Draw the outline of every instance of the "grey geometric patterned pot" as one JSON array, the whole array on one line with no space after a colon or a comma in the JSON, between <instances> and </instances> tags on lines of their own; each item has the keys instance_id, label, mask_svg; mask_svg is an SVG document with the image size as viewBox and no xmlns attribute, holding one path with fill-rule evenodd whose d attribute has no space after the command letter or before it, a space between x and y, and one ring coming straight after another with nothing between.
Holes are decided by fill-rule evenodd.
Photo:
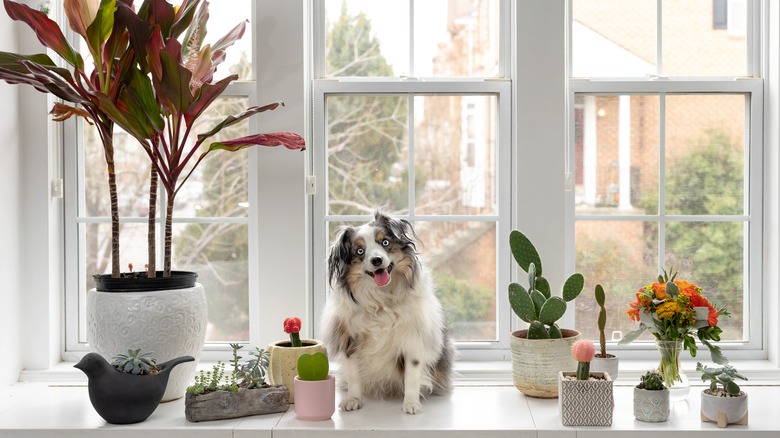
<instances>
[{"instance_id":1,"label":"grey geometric patterned pot","mask_svg":"<svg viewBox=\"0 0 780 438\"><path fill-rule=\"evenodd\" d=\"M591 372L590 376L603 380L567 380L563 377L576 376L576 372L558 372L559 388L559 406L563 426L611 426L614 407L613 382L609 375L603 372Z\"/></svg>"},{"instance_id":2,"label":"grey geometric patterned pot","mask_svg":"<svg viewBox=\"0 0 780 438\"><path fill-rule=\"evenodd\" d=\"M647 422L662 422L667 421L670 413L670 393L668 389L664 388L661 390L650 390L634 387L634 415L637 420Z\"/></svg>"}]
</instances>

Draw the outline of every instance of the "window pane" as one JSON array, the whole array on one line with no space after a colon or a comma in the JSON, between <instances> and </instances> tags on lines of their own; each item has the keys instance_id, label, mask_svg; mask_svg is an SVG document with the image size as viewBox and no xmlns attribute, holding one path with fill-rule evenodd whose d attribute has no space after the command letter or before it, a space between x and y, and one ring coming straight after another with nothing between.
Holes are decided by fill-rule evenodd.
<instances>
[{"instance_id":1,"label":"window pane","mask_svg":"<svg viewBox=\"0 0 780 438\"><path fill-rule=\"evenodd\" d=\"M656 35L657 23L656 0L573 0L572 13L572 75L576 77L643 77L650 74L656 74Z\"/></svg>"},{"instance_id":2,"label":"window pane","mask_svg":"<svg viewBox=\"0 0 780 438\"><path fill-rule=\"evenodd\" d=\"M173 226L173 264L177 269L198 272L198 282L204 285L207 297L209 322L207 329L206 340L211 342L226 341L247 341L249 337L248 292L248 228L247 224L225 223L180 223Z\"/></svg>"},{"instance_id":3,"label":"window pane","mask_svg":"<svg viewBox=\"0 0 780 438\"><path fill-rule=\"evenodd\" d=\"M744 203L745 179L744 171L745 161L745 97L741 95L679 95L667 97L666 114L666 208L668 214L735 215L746 214Z\"/></svg>"},{"instance_id":4,"label":"window pane","mask_svg":"<svg viewBox=\"0 0 780 438\"><path fill-rule=\"evenodd\" d=\"M324 0L327 32L326 41L326 50L324 76L401 76L410 74L409 55L409 5L408 1L394 2L379 2L372 0Z\"/></svg>"},{"instance_id":5,"label":"window pane","mask_svg":"<svg viewBox=\"0 0 780 438\"><path fill-rule=\"evenodd\" d=\"M610 96L577 95L575 99L575 202L577 214L657 214L658 208L659 107L659 96L636 95Z\"/></svg>"},{"instance_id":6,"label":"window pane","mask_svg":"<svg viewBox=\"0 0 780 438\"><path fill-rule=\"evenodd\" d=\"M414 42L414 76L439 76L494 77L498 75L499 33L499 5L497 0L419 0L414 2L415 11Z\"/></svg>"},{"instance_id":7,"label":"window pane","mask_svg":"<svg viewBox=\"0 0 780 438\"><path fill-rule=\"evenodd\" d=\"M415 164L416 214L495 214L497 190L496 159L497 100L495 96L418 96L414 98L415 108L415 144L414 148Z\"/></svg>"},{"instance_id":8,"label":"window pane","mask_svg":"<svg viewBox=\"0 0 780 438\"><path fill-rule=\"evenodd\" d=\"M225 51L225 60L217 69L214 75L215 82L232 74L237 74L241 80L253 80L252 63L252 43L253 39L251 17L252 17L251 0L209 0L209 18L207 24L207 33L202 45L215 43L243 21L247 21L244 34ZM177 7L181 4L181 0L169 0L170 3Z\"/></svg>"},{"instance_id":9,"label":"window pane","mask_svg":"<svg viewBox=\"0 0 780 438\"><path fill-rule=\"evenodd\" d=\"M426 266L433 271L438 296L442 302L447 322L454 340L459 341L493 341L497 339L496 274L496 224L492 222L415 222L415 229L423 244L418 248Z\"/></svg>"},{"instance_id":10,"label":"window pane","mask_svg":"<svg viewBox=\"0 0 780 438\"><path fill-rule=\"evenodd\" d=\"M744 224L740 222L711 223L701 222L668 223L666 230L666 264L679 273L678 278L689 280L702 288L706 297L718 307L725 306L731 314L731 318L721 317L717 325L723 329L722 340L743 340L743 331L743 317L745 265L744 240L745 235Z\"/></svg>"},{"instance_id":11,"label":"window pane","mask_svg":"<svg viewBox=\"0 0 780 438\"><path fill-rule=\"evenodd\" d=\"M629 303L635 300L635 293L643 286L650 283L657 277L658 255L658 228L655 222L627 221L577 221L575 228L575 244L576 250L575 271L583 274L585 281L583 292L576 301L576 330L580 331L586 339L599 339L597 323L599 308L595 301L593 293L596 284L601 284L605 291L607 314L606 337L611 340L613 331L619 331L623 335L638 328L638 324L628 318L625 312L629 307Z\"/></svg>"},{"instance_id":12,"label":"window pane","mask_svg":"<svg viewBox=\"0 0 780 438\"><path fill-rule=\"evenodd\" d=\"M120 217L144 217L148 214L149 180L150 161L146 153L136 140L117 127L114 131L114 155L119 211ZM82 214L91 217L110 217L110 201L107 174L107 169L103 147L96 128L80 120L83 136L83 168L84 176L82 189Z\"/></svg>"},{"instance_id":13,"label":"window pane","mask_svg":"<svg viewBox=\"0 0 780 438\"><path fill-rule=\"evenodd\" d=\"M743 76L747 74L747 0L730 0L725 3L726 11L716 11L716 3L711 0L670 1L663 1L663 42L663 66L664 74L670 76ZM715 12L725 12L726 20L722 28L714 20Z\"/></svg>"},{"instance_id":14,"label":"window pane","mask_svg":"<svg viewBox=\"0 0 780 438\"><path fill-rule=\"evenodd\" d=\"M499 37L499 0L429 0L389 2L377 2L373 0L325 0L326 40L326 59L323 76L389 76L393 77L408 76L481 77L498 76ZM411 2L414 6L414 42L410 44L410 30L412 15L408 9Z\"/></svg>"},{"instance_id":15,"label":"window pane","mask_svg":"<svg viewBox=\"0 0 780 438\"><path fill-rule=\"evenodd\" d=\"M408 99L404 96L330 96L326 100L327 126L328 209L331 214L371 214L378 206L395 213L408 212L409 192L408 169L409 155L407 121Z\"/></svg>"},{"instance_id":16,"label":"window pane","mask_svg":"<svg viewBox=\"0 0 780 438\"><path fill-rule=\"evenodd\" d=\"M186 217L248 217L249 200L248 195L248 149L235 152L217 151L210 154L204 159L182 187L176 197L174 217L178 219ZM197 135L210 130L229 116L240 114L249 106L247 97L224 97L218 99L197 119L190 136L190 144L196 140ZM216 141L238 138L249 134L248 123L245 121L225 128L205 142L193 157L180 178L184 177L195 162L201 152L207 149L209 144Z\"/></svg>"}]
</instances>

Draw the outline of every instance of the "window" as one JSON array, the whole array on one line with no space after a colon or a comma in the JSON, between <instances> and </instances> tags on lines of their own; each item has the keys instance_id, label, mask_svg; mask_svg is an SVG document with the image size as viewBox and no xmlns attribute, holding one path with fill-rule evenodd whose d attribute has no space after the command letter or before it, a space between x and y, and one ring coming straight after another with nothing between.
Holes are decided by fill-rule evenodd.
<instances>
[{"instance_id":1,"label":"window","mask_svg":"<svg viewBox=\"0 0 780 438\"><path fill-rule=\"evenodd\" d=\"M574 217L575 267L586 276L586 292L600 282L605 288L609 305L607 332L617 337L637 327L623 313L632 297L631 292L653 280L664 267L701 286L718 304L728 306L732 318L720 320L729 348L762 349L762 149L763 87L757 57L749 49L758 44L747 30L761 22L747 12L756 12L755 2L728 2L729 28L742 26L743 33L720 33L712 27L719 2L574 0L572 19L572 102L575 190L571 195ZM576 328L592 339L597 338L595 300L579 299L576 306ZM732 17L741 17L742 23L732 23Z\"/></svg>"},{"instance_id":2,"label":"window","mask_svg":"<svg viewBox=\"0 0 780 438\"><path fill-rule=\"evenodd\" d=\"M195 271L206 290L209 308L208 342L249 341L249 294L251 278L249 270L249 242L251 215L249 150L206 159L177 194L173 230L173 269ZM110 218L105 166L101 143L94 128L78 120L75 131L66 130L66 216L65 220L66 254L79 254L66 259L67 280L66 289L66 350L82 351L86 342L85 297L88 290L94 287L93 274L110 272ZM146 249L149 175L149 160L133 138L117 128L114 140L120 214L120 266L124 272L132 262L134 270L142 270L147 259ZM198 121L192 135L209 130L228 115L238 114L251 104L254 85L252 59L252 26L226 53L227 58L214 75L217 80L236 73L242 82L234 82ZM253 15L252 1L220 0L211 0L207 43L213 43L240 22ZM161 269L165 192L160 190L157 221L158 269ZM241 123L223 130L215 139L240 137L249 133L249 124Z\"/></svg>"},{"instance_id":3,"label":"window","mask_svg":"<svg viewBox=\"0 0 780 438\"><path fill-rule=\"evenodd\" d=\"M452 333L462 351L498 348L505 344L509 329L508 310L502 302L509 269L498 261L509 252L504 237L508 235L510 220L510 82L504 78L508 60L501 58L501 50L508 42L506 2L496 0L470 1L417 1L386 3L351 0L329 0L314 3L321 7L314 40L324 42L314 51L314 170L324 182L314 199L314 315L320 314L326 298L327 276L322 263L340 225L366 223L377 208L411 221L422 241L421 252L427 266L432 269Z\"/></svg>"}]
</instances>

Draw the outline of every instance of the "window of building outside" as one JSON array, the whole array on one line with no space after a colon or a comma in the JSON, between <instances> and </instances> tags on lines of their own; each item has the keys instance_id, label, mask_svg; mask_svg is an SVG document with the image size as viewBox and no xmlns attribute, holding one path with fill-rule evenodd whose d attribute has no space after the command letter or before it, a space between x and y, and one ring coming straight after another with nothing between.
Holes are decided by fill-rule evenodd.
<instances>
[{"instance_id":1,"label":"window of building outside","mask_svg":"<svg viewBox=\"0 0 780 438\"><path fill-rule=\"evenodd\" d=\"M498 0L456 0L389 2L327 0L314 3L317 8L314 41L322 42L314 50L314 170L326 181L314 201L314 315L319 315L326 299L327 275L321 263L341 226L366 224L377 209L411 221L422 243L417 246L424 264L432 270L450 329L461 350L498 348L508 334L508 310L500 303L501 285L507 284L508 270L498 262L508 251L504 238L509 232L510 158L510 81L506 79L507 61L500 56L509 38L506 3Z\"/></svg>"},{"instance_id":2,"label":"window of building outside","mask_svg":"<svg viewBox=\"0 0 780 438\"><path fill-rule=\"evenodd\" d=\"M762 256L762 87L754 31L758 23L759 2L739 1L573 0L571 17L572 63L571 97L573 162L575 185L573 194L574 218L575 267L586 279L585 291L592 291L596 284L603 284L608 298L607 336L617 338L637 327L624 313L639 288L652 282L664 268L702 287L707 298L731 311L731 318L720 318L722 338L730 349L761 350L762 346ZM597 306L594 299L576 300L576 328L592 339L597 338ZM642 339L653 339L648 333Z\"/></svg>"}]
</instances>

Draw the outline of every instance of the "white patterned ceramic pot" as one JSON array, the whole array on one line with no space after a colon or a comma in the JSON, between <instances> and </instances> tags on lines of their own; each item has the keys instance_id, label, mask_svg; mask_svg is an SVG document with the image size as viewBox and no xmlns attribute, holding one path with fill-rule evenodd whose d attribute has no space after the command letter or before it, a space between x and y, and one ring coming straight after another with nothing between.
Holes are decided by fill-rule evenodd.
<instances>
[{"instance_id":1,"label":"white patterned ceramic pot","mask_svg":"<svg viewBox=\"0 0 780 438\"><path fill-rule=\"evenodd\" d=\"M144 351L152 353L159 363L181 356L193 356L195 361L180 365L172 372L162 401L174 400L183 396L188 385L192 382L205 340L207 321L207 303L204 287L197 282L194 287L144 292L102 292L92 289L87 293L87 340L92 350L100 354L110 362L116 354L126 352L128 348L140 348Z\"/></svg>"},{"instance_id":2,"label":"white patterned ceramic pot","mask_svg":"<svg viewBox=\"0 0 780 438\"><path fill-rule=\"evenodd\" d=\"M301 339L302 347L292 347L290 340L274 342L268 346L269 358L268 376L271 385L283 385L287 386L290 392L289 403L295 403L295 389L294 380L297 375L297 362L299 357L303 354L312 354L316 352L320 352L327 354L322 341L309 339Z\"/></svg>"},{"instance_id":3,"label":"white patterned ceramic pot","mask_svg":"<svg viewBox=\"0 0 780 438\"><path fill-rule=\"evenodd\" d=\"M614 407L613 382L607 374L602 372L591 372L590 376L601 380L569 380L564 377L576 376L576 372L558 372L559 392L559 408L563 426L611 426Z\"/></svg>"},{"instance_id":4,"label":"white patterned ceramic pot","mask_svg":"<svg viewBox=\"0 0 780 438\"><path fill-rule=\"evenodd\" d=\"M548 339L530 340L526 338L527 330L514 331L510 337L510 344L514 385L525 395L542 398L558 398L558 373L563 370L576 369L577 363L572 356L571 351L572 345L581 338L580 333L574 330L562 329L563 339Z\"/></svg>"},{"instance_id":5,"label":"white patterned ceramic pot","mask_svg":"<svg viewBox=\"0 0 780 438\"><path fill-rule=\"evenodd\" d=\"M635 418L640 421L647 422L662 422L667 421L670 413L670 393L668 389L664 388L661 390L652 390L642 389L634 386L634 404L633 409Z\"/></svg>"},{"instance_id":6,"label":"white patterned ceramic pot","mask_svg":"<svg viewBox=\"0 0 780 438\"><path fill-rule=\"evenodd\" d=\"M618 379L619 369L619 358L614 355L608 354L606 358L595 356L591 359L590 372L607 372L612 380L615 381Z\"/></svg>"}]
</instances>

